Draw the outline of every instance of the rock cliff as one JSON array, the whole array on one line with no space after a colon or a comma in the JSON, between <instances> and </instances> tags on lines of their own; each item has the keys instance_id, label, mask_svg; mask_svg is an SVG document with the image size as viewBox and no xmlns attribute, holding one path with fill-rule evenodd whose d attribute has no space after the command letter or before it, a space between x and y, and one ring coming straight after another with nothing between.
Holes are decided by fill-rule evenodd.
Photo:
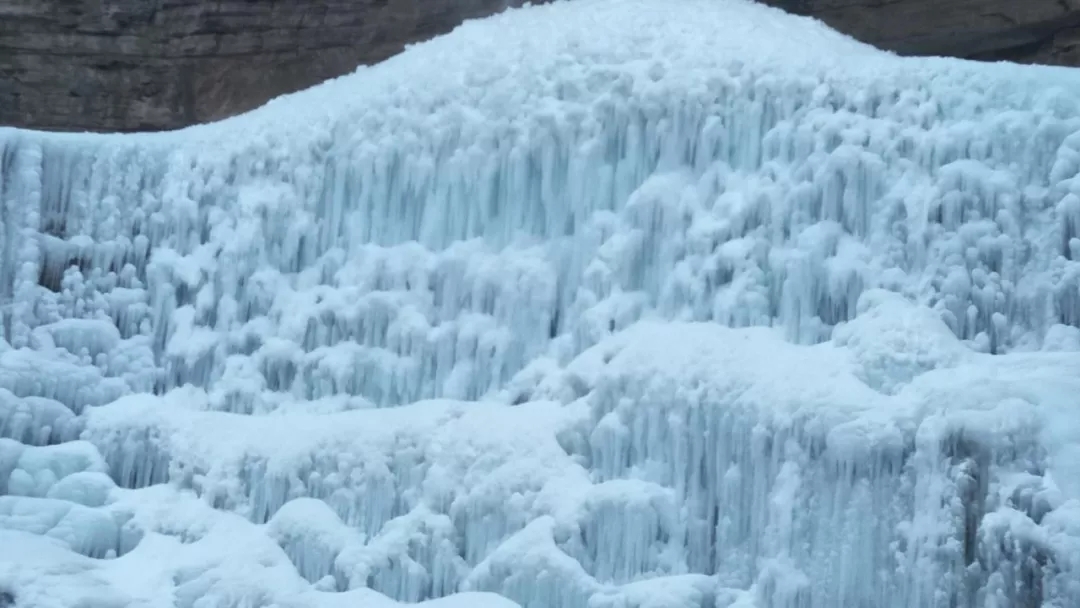
<instances>
[{"instance_id":1,"label":"rock cliff","mask_svg":"<svg viewBox=\"0 0 1080 608\"><path fill-rule=\"evenodd\" d=\"M294 91L398 53L405 45L449 31L463 20L497 12L522 0L184 0L5 0L0 3L0 124L43 129L110 131L161 130L214 120L248 110L279 94ZM791 12L814 16L862 40L903 53L954 55L963 57L1080 65L1080 0L766 0Z\"/></svg>"},{"instance_id":2,"label":"rock cliff","mask_svg":"<svg viewBox=\"0 0 1080 608\"><path fill-rule=\"evenodd\" d=\"M378 62L402 50L404 46L448 31L465 19L491 14L512 4L504 0L160 0L3 0L0 4L0 124L45 129L110 131L159 130L214 120L253 108L277 95L298 90L353 70L358 64Z\"/></svg>"},{"instance_id":3,"label":"rock cliff","mask_svg":"<svg viewBox=\"0 0 1080 608\"><path fill-rule=\"evenodd\" d=\"M1080 66L1080 0L764 0L768 3L794 13L816 17L837 29L869 43L904 54L957 56L968 58Z\"/></svg>"}]
</instances>

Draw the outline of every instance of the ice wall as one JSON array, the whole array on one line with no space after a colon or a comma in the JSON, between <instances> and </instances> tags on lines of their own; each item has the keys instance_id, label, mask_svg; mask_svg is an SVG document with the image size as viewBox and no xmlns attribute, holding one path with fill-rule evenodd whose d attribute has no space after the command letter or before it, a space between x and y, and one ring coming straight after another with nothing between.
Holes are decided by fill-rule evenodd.
<instances>
[{"instance_id":1,"label":"ice wall","mask_svg":"<svg viewBox=\"0 0 1080 608\"><path fill-rule=\"evenodd\" d=\"M159 135L97 136L0 130L0 530L0 588L19 606L316 606L397 600L504 604L498 596L530 608L832 607L1066 607L1080 604L1080 94L1080 75L1070 70L893 58L809 22L740 0L576 0L477 21L386 62L222 123Z\"/></svg>"}]
</instances>

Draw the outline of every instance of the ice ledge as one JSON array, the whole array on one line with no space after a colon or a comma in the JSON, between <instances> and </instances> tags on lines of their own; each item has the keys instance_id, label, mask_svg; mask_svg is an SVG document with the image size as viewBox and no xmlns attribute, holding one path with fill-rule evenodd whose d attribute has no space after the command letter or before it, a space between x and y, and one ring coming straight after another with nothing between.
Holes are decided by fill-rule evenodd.
<instances>
[{"instance_id":1,"label":"ice ledge","mask_svg":"<svg viewBox=\"0 0 1080 608\"><path fill-rule=\"evenodd\" d=\"M874 294L841 340L814 346L791 345L772 329L728 329L711 324L642 322L597 345L565 367L530 376L531 396L570 395L564 402L527 400L519 405L434 401L381 410L251 417L205 410L205 393L180 389L162 397L132 396L88 412L85 437L100 447L118 479L149 479L154 476L127 468L151 461L166 485L137 490L121 502L137 512L140 493L199 495L198 504L243 514L271 552L282 551L309 582L338 591L362 585L409 601L424 600L424 589L472 589L496 592L527 606L639 605L629 599L636 584L675 585L691 607L747 596L762 606L831 605L842 598L878 606L927 605L942 592L969 599L1077 598L1077 462L1080 352L989 356L950 347L938 319L888 294ZM886 364L909 370L886 392L863 381ZM192 530L166 532L199 546L206 533L195 518ZM143 539L131 555L162 532L136 514ZM160 511L160 522L179 520Z\"/></svg>"}]
</instances>

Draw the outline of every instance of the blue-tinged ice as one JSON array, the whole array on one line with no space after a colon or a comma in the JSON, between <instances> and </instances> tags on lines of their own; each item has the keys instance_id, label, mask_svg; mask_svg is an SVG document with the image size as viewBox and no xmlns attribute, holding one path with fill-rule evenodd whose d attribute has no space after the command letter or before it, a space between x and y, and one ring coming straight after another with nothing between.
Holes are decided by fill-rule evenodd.
<instances>
[{"instance_id":1,"label":"blue-tinged ice","mask_svg":"<svg viewBox=\"0 0 1080 608\"><path fill-rule=\"evenodd\" d=\"M476 21L389 60L227 121L166 134L107 136L0 130L0 598L20 608L296 608L417 605L432 608L1071 608L1080 597L1080 71L886 55L805 20L742 0L572 0Z\"/></svg>"}]
</instances>

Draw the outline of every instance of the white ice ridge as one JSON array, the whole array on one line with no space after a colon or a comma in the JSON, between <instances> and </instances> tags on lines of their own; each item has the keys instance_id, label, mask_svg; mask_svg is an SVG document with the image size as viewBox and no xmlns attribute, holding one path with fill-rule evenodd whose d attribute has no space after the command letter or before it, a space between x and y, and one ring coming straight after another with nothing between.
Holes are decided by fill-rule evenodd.
<instances>
[{"instance_id":1,"label":"white ice ridge","mask_svg":"<svg viewBox=\"0 0 1080 608\"><path fill-rule=\"evenodd\" d=\"M895 58L808 21L742 0L569 0L476 21L389 60L227 121L166 134L110 136L0 131L0 608L304 608L417 605L438 608L1070 608L1080 607L1080 70Z\"/></svg>"}]
</instances>

